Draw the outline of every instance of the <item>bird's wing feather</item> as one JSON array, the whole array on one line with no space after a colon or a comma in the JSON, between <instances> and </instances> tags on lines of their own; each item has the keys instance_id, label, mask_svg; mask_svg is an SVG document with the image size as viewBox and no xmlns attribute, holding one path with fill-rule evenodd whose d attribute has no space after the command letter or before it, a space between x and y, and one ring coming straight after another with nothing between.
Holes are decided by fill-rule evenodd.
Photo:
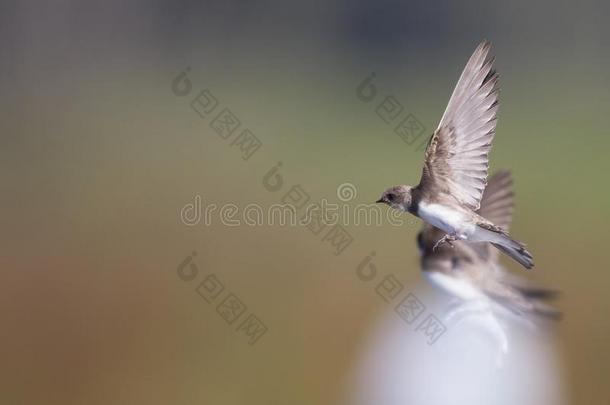
<instances>
[{"instance_id":1,"label":"bird's wing feather","mask_svg":"<svg viewBox=\"0 0 610 405\"><path fill-rule=\"evenodd\" d=\"M480 208L478 214L508 232L512 220L512 216L514 207L514 203L513 199L514 195L512 188L513 181L510 171L506 170L502 170L495 173L489 178L487 186L483 193L480 204Z\"/></svg>"},{"instance_id":2,"label":"bird's wing feather","mask_svg":"<svg viewBox=\"0 0 610 405\"><path fill-rule=\"evenodd\" d=\"M438 127L427 146L420 188L423 192L438 189L453 196L458 201L474 211L479 209L481 197L486 185L488 169L488 155L495 132L498 94L498 75L492 68L493 60L487 60L490 44L484 41L477 48L468 62L455 88Z\"/></svg>"},{"instance_id":3,"label":"bird's wing feather","mask_svg":"<svg viewBox=\"0 0 610 405\"><path fill-rule=\"evenodd\" d=\"M479 215L508 232L512 217L514 206L512 185L513 181L510 171L506 170L501 170L491 175L488 181L488 184L483 193L480 204ZM493 248L490 243L473 244L473 247L481 259L495 263L497 262L499 253L497 249Z\"/></svg>"}]
</instances>

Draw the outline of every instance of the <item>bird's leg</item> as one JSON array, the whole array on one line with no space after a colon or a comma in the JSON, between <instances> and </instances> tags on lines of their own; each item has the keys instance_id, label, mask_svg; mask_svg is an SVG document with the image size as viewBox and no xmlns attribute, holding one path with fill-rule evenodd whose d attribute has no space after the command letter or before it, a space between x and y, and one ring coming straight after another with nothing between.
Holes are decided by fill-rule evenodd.
<instances>
[{"instance_id":1,"label":"bird's leg","mask_svg":"<svg viewBox=\"0 0 610 405\"><path fill-rule=\"evenodd\" d=\"M457 240L458 239L456 235L452 234L445 234L442 238L437 241L433 247L433 253L437 248L444 243L448 243L451 247L455 247L454 246L452 242Z\"/></svg>"}]
</instances>

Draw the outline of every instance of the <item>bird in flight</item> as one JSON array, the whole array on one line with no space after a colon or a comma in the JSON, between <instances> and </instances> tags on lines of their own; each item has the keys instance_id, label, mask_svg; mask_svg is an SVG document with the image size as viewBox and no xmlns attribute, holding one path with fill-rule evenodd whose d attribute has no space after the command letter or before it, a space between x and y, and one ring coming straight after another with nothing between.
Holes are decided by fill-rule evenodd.
<instances>
[{"instance_id":1,"label":"bird in flight","mask_svg":"<svg viewBox=\"0 0 610 405\"><path fill-rule=\"evenodd\" d=\"M406 185L394 186L384 191L377 203L384 203L395 209L413 214L446 234L433 245L433 250L446 243L452 246L455 240L466 240L472 242L488 242L528 269L533 267L533 257L525 248L524 244L511 238L507 230L478 214L481 199L487 183L489 161L488 157L496 127L498 104L498 75L492 67L493 59L488 58L490 43L484 40L476 49L466 65L451 96L450 100L437 128L427 145L422 175L419 185L413 187Z\"/></svg>"},{"instance_id":2,"label":"bird in flight","mask_svg":"<svg viewBox=\"0 0 610 405\"><path fill-rule=\"evenodd\" d=\"M417 237L417 242L421 255L420 264L423 272L428 281L452 295L466 302L488 303L497 304L515 314L537 315L549 318L558 318L561 314L556 310L544 302L557 296L555 291L534 287L522 280L508 276L498 262L498 251L487 242L469 243L457 240L453 248L444 245L434 249L436 242L443 237L443 231L425 222ZM489 182L482 196L477 214L508 231L512 219L513 205L512 179L509 171L499 171L489 178Z\"/></svg>"}]
</instances>

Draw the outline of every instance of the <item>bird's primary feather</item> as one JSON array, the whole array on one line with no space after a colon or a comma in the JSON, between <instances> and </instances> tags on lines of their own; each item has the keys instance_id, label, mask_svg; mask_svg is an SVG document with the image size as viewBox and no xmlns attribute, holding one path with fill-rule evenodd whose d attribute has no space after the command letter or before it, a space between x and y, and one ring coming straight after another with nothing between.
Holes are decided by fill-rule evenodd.
<instances>
[{"instance_id":1,"label":"bird's primary feather","mask_svg":"<svg viewBox=\"0 0 610 405\"><path fill-rule=\"evenodd\" d=\"M478 214L482 217L488 220L508 232L512 219L514 208L514 194L512 188L513 181L510 171L506 170L500 170L490 177L486 188L481 199L480 207ZM494 248L488 243L483 244L479 244L480 248L486 250L480 254L481 257L485 256L486 260L490 261L497 262L498 258L498 250Z\"/></svg>"},{"instance_id":2,"label":"bird's primary feather","mask_svg":"<svg viewBox=\"0 0 610 405\"><path fill-rule=\"evenodd\" d=\"M506 170L500 170L490 177L486 188L481 199L480 207L478 214L508 232L512 219L514 206L512 186L513 182L510 171Z\"/></svg>"},{"instance_id":3,"label":"bird's primary feather","mask_svg":"<svg viewBox=\"0 0 610 405\"><path fill-rule=\"evenodd\" d=\"M479 209L481 197L486 186L488 170L488 156L495 131L498 106L498 75L492 68L493 60L486 59L491 45L487 42L483 42L477 48L466 65L455 88L437 129L431 138L426 149L424 166L419 188L423 191L440 190L451 195L464 205L474 211Z\"/></svg>"},{"instance_id":4,"label":"bird's primary feather","mask_svg":"<svg viewBox=\"0 0 610 405\"><path fill-rule=\"evenodd\" d=\"M488 181L488 184L482 195L480 207L477 213L482 217L506 231L508 231L511 223L514 205L513 200L514 194L512 190L513 181L510 171L506 170L501 170L491 175ZM477 253L480 259L489 262L498 262L498 250L492 247L491 243L478 243L471 246Z\"/></svg>"}]
</instances>

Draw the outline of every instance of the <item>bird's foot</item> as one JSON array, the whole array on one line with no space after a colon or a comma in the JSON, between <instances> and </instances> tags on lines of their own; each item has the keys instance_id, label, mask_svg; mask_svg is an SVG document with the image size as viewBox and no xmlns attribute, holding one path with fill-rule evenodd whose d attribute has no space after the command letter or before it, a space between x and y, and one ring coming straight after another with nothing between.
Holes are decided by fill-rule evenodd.
<instances>
[{"instance_id":1,"label":"bird's foot","mask_svg":"<svg viewBox=\"0 0 610 405\"><path fill-rule=\"evenodd\" d=\"M445 234L442 238L437 241L433 247L433 253L440 246L446 242L449 246L454 247L454 246L452 242L456 241L457 239L456 235L449 234Z\"/></svg>"}]
</instances>

